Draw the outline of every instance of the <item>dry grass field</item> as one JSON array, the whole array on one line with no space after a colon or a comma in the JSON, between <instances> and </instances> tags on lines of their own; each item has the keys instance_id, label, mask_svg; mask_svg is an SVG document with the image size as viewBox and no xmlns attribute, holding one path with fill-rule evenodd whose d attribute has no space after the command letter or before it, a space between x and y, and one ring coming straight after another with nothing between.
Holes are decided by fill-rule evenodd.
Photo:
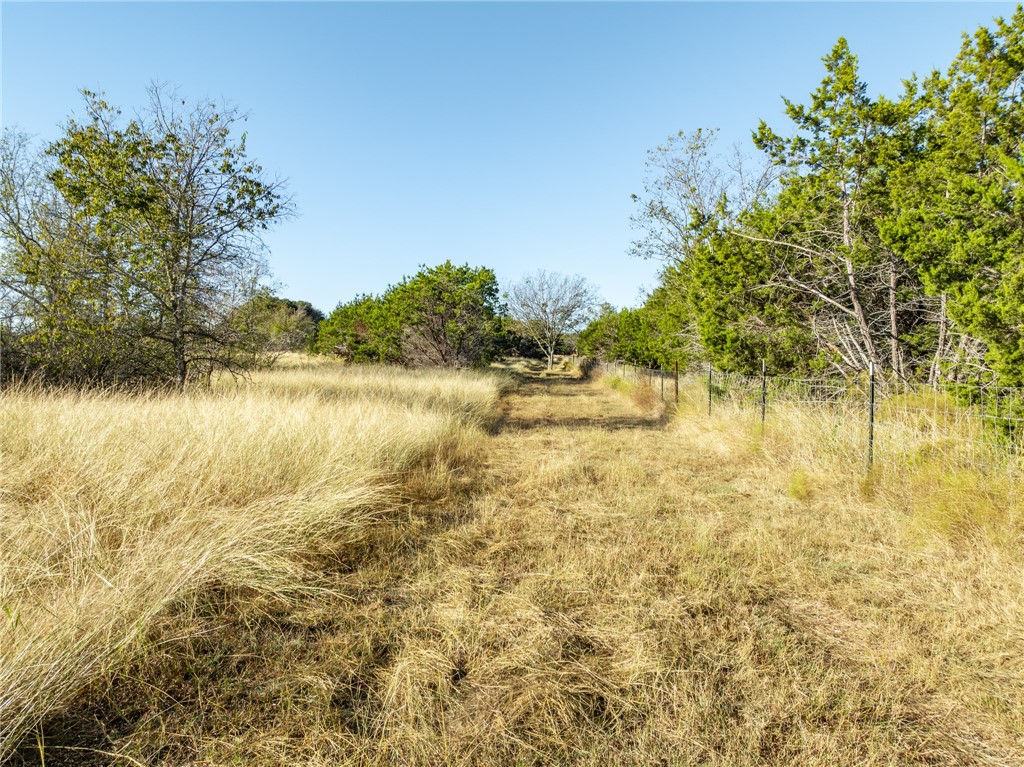
<instances>
[{"instance_id":1,"label":"dry grass field","mask_svg":"<svg viewBox=\"0 0 1024 767\"><path fill-rule=\"evenodd\" d=\"M71 729L46 746L52 721L80 701L104 701L106 713L91 717L99 728L116 727L120 699L111 685L124 686L133 662L187 649L204 636L214 634L212 611L259 605L295 606L318 594L333 595L319 574L396 544L385 531L419 499L444 496L473 459L496 408L501 380L493 376L344 370L335 365L266 372L247 382L220 381L214 391L186 396L11 392L0 398L0 758L28 738L51 762L106 740L81 730L82 716L71 716Z\"/></svg>"},{"instance_id":2,"label":"dry grass field","mask_svg":"<svg viewBox=\"0 0 1024 767\"><path fill-rule=\"evenodd\" d=\"M948 477L920 465L871 477L834 450L829 424L808 413L784 412L765 434L736 412L667 414L649 393L617 381L582 381L570 375L525 376L496 404L499 381L461 376L455 394L439 379L378 381L373 373L294 368L264 374L250 385L187 399L17 395L0 398L0 533L3 545L0 591L6 614L0 639L0 723L14 711L25 725L12 764L275 765L1024 765L1024 527L1005 487L979 476Z\"/></svg>"}]
</instances>

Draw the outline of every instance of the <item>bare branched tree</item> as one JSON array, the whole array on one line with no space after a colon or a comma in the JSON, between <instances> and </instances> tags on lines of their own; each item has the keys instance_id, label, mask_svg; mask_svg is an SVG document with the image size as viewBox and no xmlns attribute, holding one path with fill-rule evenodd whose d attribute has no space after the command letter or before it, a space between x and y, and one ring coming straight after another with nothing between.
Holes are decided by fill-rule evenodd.
<instances>
[{"instance_id":1,"label":"bare branched tree","mask_svg":"<svg viewBox=\"0 0 1024 767\"><path fill-rule=\"evenodd\" d=\"M648 153L646 164L648 172L642 195L631 195L638 208L631 221L634 228L642 232L642 237L632 244L632 256L658 260L668 264L681 263L715 231L732 228L737 218L757 205L777 184L780 171L768 161L752 161L735 146L730 157L724 158L716 152L717 129L700 128L689 133L681 131Z\"/></svg>"},{"instance_id":2,"label":"bare branched tree","mask_svg":"<svg viewBox=\"0 0 1024 767\"><path fill-rule=\"evenodd\" d=\"M570 276L540 270L535 273L523 277L521 281L511 286L505 297L511 316L516 320L524 334L538 344L547 357L548 369L552 368L554 355L559 343L566 335L580 330L591 318L598 301L596 292L581 275Z\"/></svg>"}]
</instances>

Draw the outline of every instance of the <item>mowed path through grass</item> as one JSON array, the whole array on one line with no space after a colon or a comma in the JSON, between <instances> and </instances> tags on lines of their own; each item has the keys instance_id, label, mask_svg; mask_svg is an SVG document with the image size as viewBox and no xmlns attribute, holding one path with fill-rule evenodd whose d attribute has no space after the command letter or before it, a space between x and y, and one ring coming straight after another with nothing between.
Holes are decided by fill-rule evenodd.
<instances>
[{"instance_id":1,"label":"mowed path through grass","mask_svg":"<svg viewBox=\"0 0 1024 767\"><path fill-rule=\"evenodd\" d=\"M146 763L451 765L1024 765L1020 553L925 538L882 504L865 501L856 487L823 489L812 474L794 495L782 458L744 430L692 414L672 420L597 381L524 377L505 397L500 425L480 445L476 467L440 488L429 484L409 500L408 514L380 527L357 559L340 552L324 580L331 590L282 607L272 602L222 605L196 617L185 650L174 645L127 676L141 680L123 712L100 711L112 739L104 748ZM119 734L114 721L134 723Z\"/></svg>"},{"instance_id":2,"label":"mowed path through grass","mask_svg":"<svg viewBox=\"0 0 1024 767\"><path fill-rule=\"evenodd\" d=\"M546 378L525 381L507 397L504 422L490 445L481 484L471 496L463 522L438 535L421 553L397 600L407 608L387 669L365 756L426 764L801 764L1022 764L1021 665L1006 653L1020 640L969 635L974 621L990 627L999 593L956 607L949 589L975 590L968 566L940 565L936 555L904 538L903 529L854 499L794 499L741 429L723 433L701 418L684 418L675 427L599 382Z\"/></svg>"}]
</instances>

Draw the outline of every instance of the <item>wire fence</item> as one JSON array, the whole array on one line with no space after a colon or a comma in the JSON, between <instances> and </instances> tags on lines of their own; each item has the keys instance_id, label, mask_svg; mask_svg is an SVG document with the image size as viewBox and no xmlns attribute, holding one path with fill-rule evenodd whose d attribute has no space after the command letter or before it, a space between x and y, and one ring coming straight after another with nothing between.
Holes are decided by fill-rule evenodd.
<instances>
[{"instance_id":1,"label":"wire fence","mask_svg":"<svg viewBox=\"0 0 1024 767\"><path fill-rule=\"evenodd\" d=\"M1006 471L1017 477L1024 457L1024 388L996 386L982 381L947 383L935 387L881 379L871 370L860 378L796 378L763 374L750 376L716 370L713 366L690 370L645 368L622 362L603 362L596 366L603 374L617 376L640 385L650 386L663 402L708 416L744 413L759 422L762 430L793 428L793 434L814 434L870 471L930 462L957 468ZM810 414L817 429L808 430L805 423ZM802 430L796 429L799 418L805 419Z\"/></svg>"}]
</instances>

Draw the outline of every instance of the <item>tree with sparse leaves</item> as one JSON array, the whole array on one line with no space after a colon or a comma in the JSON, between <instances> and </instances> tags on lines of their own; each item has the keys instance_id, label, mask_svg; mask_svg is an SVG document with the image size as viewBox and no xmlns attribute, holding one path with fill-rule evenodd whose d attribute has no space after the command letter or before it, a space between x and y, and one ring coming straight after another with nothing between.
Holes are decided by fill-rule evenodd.
<instances>
[{"instance_id":1,"label":"tree with sparse leaves","mask_svg":"<svg viewBox=\"0 0 1024 767\"><path fill-rule=\"evenodd\" d=\"M548 369L553 367L554 356L561 340L567 335L582 330L592 317L597 303L597 294L584 277L577 275L570 276L539 270L511 286L505 296L510 314L518 324L522 333L537 343L546 356Z\"/></svg>"}]
</instances>

